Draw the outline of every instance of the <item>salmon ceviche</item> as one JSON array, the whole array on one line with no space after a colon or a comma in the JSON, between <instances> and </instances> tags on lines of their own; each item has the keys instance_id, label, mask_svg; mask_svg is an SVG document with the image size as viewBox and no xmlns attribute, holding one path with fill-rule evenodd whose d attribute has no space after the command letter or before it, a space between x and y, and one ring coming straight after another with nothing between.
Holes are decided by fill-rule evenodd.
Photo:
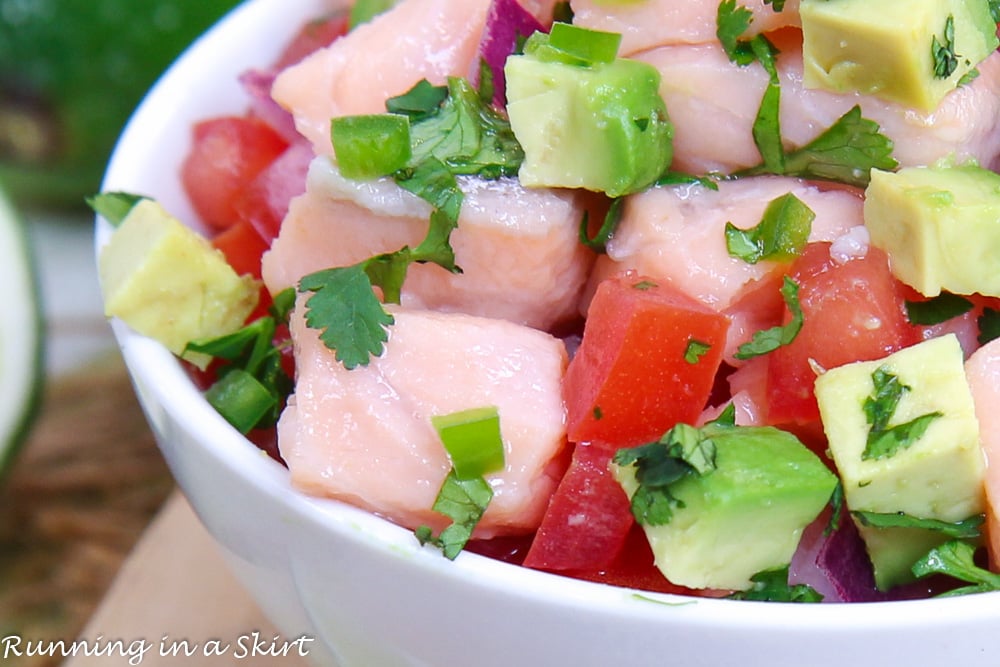
<instances>
[{"instance_id":1,"label":"salmon ceviche","mask_svg":"<svg viewBox=\"0 0 1000 667\"><path fill-rule=\"evenodd\" d=\"M286 469L295 491L355 505L413 532L414 542L452 559L471 552L559 575L647 591L782 602L867 602L986 592L1000 588L1000 334L1000 63L996 0L656 0L358 0L337 4L302 27L269 68L245 69L246 112L206 117L194 125L178 177L198 219L179 220L149 193L103 192L89 202L115 229L98 262L107 313L170 348L220 415Z\"/></svg>"}]
</instances>

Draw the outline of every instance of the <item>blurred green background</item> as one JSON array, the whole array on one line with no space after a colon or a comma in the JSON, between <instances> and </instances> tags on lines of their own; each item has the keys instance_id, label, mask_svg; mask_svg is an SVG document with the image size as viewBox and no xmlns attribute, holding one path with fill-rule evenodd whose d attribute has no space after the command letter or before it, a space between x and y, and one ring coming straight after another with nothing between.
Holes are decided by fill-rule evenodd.
<instances>
[{"instance_id":1,"label":"blurred green background","mask_svg":"<svg viewBox=\"0 0 1000 667\"><path fill-rule=\"evenodd\" d=\"M193 40L239 2L235 0L0 0L0 185L20 208L59 210L83 209L85 196L96 193L115 142L133 110L160 75Z\"/></svg>"}]
</instances>

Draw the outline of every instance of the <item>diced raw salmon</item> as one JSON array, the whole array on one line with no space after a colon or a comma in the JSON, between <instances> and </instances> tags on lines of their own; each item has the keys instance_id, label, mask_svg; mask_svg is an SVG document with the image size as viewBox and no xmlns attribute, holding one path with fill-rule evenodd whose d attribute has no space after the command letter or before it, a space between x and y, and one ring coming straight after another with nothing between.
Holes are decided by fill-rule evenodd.
<instances>
[{"instance_id":1,"label":"diced raw salmon","mask_svg":"<svg viewBox=\"0 0 1000 667\"><path fill-rule=\"evenodd\" d=\"M809 143L855 105L860 105L863 116L879 124L884 134L895 142L893 157L903 166L932 164L945 157L961 162L972 159L985 166L995 165L1000 151L1000 53L995 53L978 65L979 77L949 94L934 112L923 113L870 96L832 93L824 90L803 88L801 45L783 49L777 61L781 80L781 134L788 148L797 148ZM660 91L675 127L673 169L699 174L714 171L729 172L759 164L761 159L750 132L768 79L760 64L741 67L730 62L717 43L661 47L634 56L657 67L662 76Z\"/></svg>"},{"instance_id":2,"label":"diced raw salmon","mask_svg":"<svg viewBox=\"0 0 1000 667\"><path fill-rule=\"evenodd\" d=\"M505 470L487 476L496 494L475 533L479 537L530 532L537 527L561 471L558 458L565 445L565 411L561 396L561 382L568 358L562 342L547 334L508 322L470 316L391 308L395 319L385 351L366 366L346 371L318 338L318 331L305 327L302 296L291 319L297 371L296 389L278 424L279 445L295 486L307 494L336 498L367 509L411 529L425 524L440 531L449 521L430 509L451 464L429 418L483 406L498 406L506 459Z\"/></svg>"},{"instance_id":3,"label":"diced raw salmon","mask_svg":"<svg viewBox=\"0 0 1000 667\"><path fill-rule=\"evenodd\" d=\"M272 89L274 99L293 114L297 128L312 143L317 154L333 154L330 138L330 119L335 116L385 112L385 99L405 92L424 77L433 84L443 84L450 75L465 77L470 74L484 27L490 0L408 0L352 30L349 34L279 74Z\"/></svg>"},{"instance_id":4,"label":"diced raw salmon","mask_svg":"<svg viewBox=\"0 0 1000 667\"><path fill-rule=\"evenodd\" d=\"M492 181L466 178L459 179L465 196L458 227L450 237L462 274L453 274L434 264L412 264L402 291L402 304L408 307L460 312L505 319L546 330L573 318L594 257L576 241L583 210L580 195L567 191L522 188L514 178ZM277 237L262 262L264 281L273 293L292 285L307 273L335 266L351 265L380 253L394 251L405 245L415 247L426 233L430 211L429 205L387 180L359 182L342 178L330 161L320 157L312 162L305 195L294 200Z\"/></svg>"},{"instance_id":5,"label":"diced raw salmon","mask_svg":"<svg viewBox=\"0 0 1000 667\"><path fill-rule=\"evenodd\" d=\"M1000 339L996 339L978 349L966 362L966 372L972 393L979 422L981 440L987 462L986 477L987 516L986 529L991 566L996 571L1000 571L1000 412L997 408L1000 403Z\"/></svg>"},{"instance_id":6,"label":"diced raw salmon","mask_svg":"<svg viewBox=\"0 0 1000 667\"><path fill-rule=\"evenodd\" d=\"M654 47L673 44L690 44L716 41L717 17L720 0L647 0L640 2L608 2L604 0L572 0L571 4L574 11L574 25L622 34L621 55L628 55ZM789 26L799 26L798 0L788 0L782 12L776 12L771 2L763 0L744 0L737 4L750 10L754 16L746 35L751 35Z\"/></svg>"}]
</instances>

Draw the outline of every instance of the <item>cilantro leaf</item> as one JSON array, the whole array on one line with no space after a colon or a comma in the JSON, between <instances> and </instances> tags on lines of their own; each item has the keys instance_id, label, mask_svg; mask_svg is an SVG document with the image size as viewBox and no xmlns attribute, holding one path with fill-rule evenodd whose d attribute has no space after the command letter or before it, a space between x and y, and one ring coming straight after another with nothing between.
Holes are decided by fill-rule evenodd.
<instances>
[{"instance_id":1,"label":"cilantro leaf","mask_svg":"<svg viewBox=\"0 0 1000 667\"><path fill-rule=\"evenodd\" d=\"M385 105L388 112L407 116L412 121L418 121L437 112L448 96L449 92L447 86L435 86L425 79L421 79L409 90L401 95L389 98Z\"/></svg>"},{"instance_id":2,"label":"cilantro leaf","mask_svg":"<svg viewBox=\"0 0 1000 667\"><path fill-rule=\"evenodd\" d=\"M658 441L630 448L620 449L614 454L613 461L618 466L634 465L638 487L631 499L631 510L637 521L645 525L662 525L670 522L674 509L685 505L671 493L671 486L689 475L705 475L715 469L716 446L704 430L681 423L666 432Z\"/></svg>"},{"instance_id":3,"label":"cilantro leaf","mask_svg":"<svg viewBox=\"0 0 1000 667\"><path fill-rule=\"evenodd\" d=\"M960 540L951 540L933 549L913 565L912 572L916 577L921 578L936 574L942 574L972 584L943 593L939 597L951 596L1000 590L1000 575L989 571L976 565L975 560L976 547Z\"/></svg>"},{"instance_id":4,"label":"cilantro leaf","mask_svg":"<svg viewBox=\"0 0 1000 667\"><path fill-rule=\"evenodd\" d=\"M891 157L893 141L881 134L878 124L862 117L860 106L855 106L836 121L830 128L804 147L787 154L786 159L785 174L808 179L828 180L862 187L868 185L871 169L892 170L899 164Z\"/></svg>"},{"instance_id":5,"label":"cilantro leaf","mask_svg":"<svg viewBox=\"0 0 1000 667\"><path fill-rule=\"evenodd\" d=\"M779 13L784 10L785 0L764 0L765 4L771 4L774 12Z\"/></svg>"},{"instance_id":6,"label":"cilantro leaf","mask_svg":"<svg viewBox=\"0 0 1000 667\"><path fill-rule=\"evenodd\" d=\"M766 208L760 223L755 227L745 230L739 229L730 223L726 224L725 233L728 253L752 265L763 260L787 261L795 258L801 253L807 243L815 213L792 193L788 193L771 201Z\"/></svg>"},{"instance_id":7,"label":"cilantro leaf","mask_svg":"<svg viewBox=\"0 0 1000 667\"><path fill-rule=\"evenodd\" d=\"M95 212L103 217L114 227L118 227L135 205L148 197L136 194L124 192L104 192L86 198L86 202Z\"/></svg>"},{"instance_id":8,"label":"cilantro leaf","mask_svg":"<svg viewBox=\"0 0 1000 667\"><path fill-rule=\"evenodd\" d=\"M955 33L954 16L949 14L945 22L943 37L941 42L935 34L932 39L931 53L935 78L946 79L954 73L958 66L961 56L955 52Z\"/></svg>"},{"instance_id":9,"label":"cilantro leaf","mask_svg":"<svg viewBox=\"0 0 1000 667\"><path fill-rule=\"evenodd\" d=\"M235 427L244 433L256 428L266 428L274 425L293 386L291 378L285 373L281 357L283 346L274 342L278 322L286 322L290 308L289 300L294 300L294 290L289 289L277 294L270 314L259 318L232 333L222 336L190 342L184 350L208 355L222 361L217 380L204 392L208 402Z\"/></svg>"},{"instance_id":10,"label":"cilantro leaf","mask_svg":"<svg viewBox=\"0 0 1000 667\"><path fill-rule=\"evenodd\" d=\"M752 63L754 58L753 54L747 47L747 42L739 38L747 31L752 21L753 15L749 9L743 6L737 6L736 0L724 0L718 5L716 23L716 34L725 52L731 61L742 66Z\"/></svg>"},{"instance_id":11,"label":"cilantro leaf","mask_svg":"<svg viewBox=\"0 0 1000 667\"><path fill-rule=\"evenodd\" d=\"M693 365L698 363L702 357L710 351L712 345L693 339L689 339L685 351L684 358L686 362Z\"/></svg>"},{"instance_id":12,"label":"cilantro leaf","mask_svg":"<svg viewBox=\"0 0 1000 667\"><path fill-rule=\"evenodd\" d=\"M977 514L960 521L952 522L914 517L903 512L891 513L878 513L858 510L850 512L864 525L879 528L915 528L934 531L955 539L979 539L982 535L981 527L985 520L985 515Z\"/></svg>"},{"instance_id":13,"label":"cilantro leaf","mask_svg":"<svg viewBox=\"0 0 1000 667\"><path fill-rule=\"evenodd\" d=\"M943 292L936 297L922 301L905 301L905 307L909 321L914 324L927 325L935 325L959 316L971 310L973 306L971 301L961 296L947 292Z\"/></svg>"},{"instance_id":14,"label":"cilantro leaf","mask_svg":"<svg viewBox=\"0 0 1000 667\"><path fill-rule=\"evenodd\" d=\"M979 332L977 339L980 344L984 345L990 341L1000 337L1000 310L992 308L985 308L977 321Z\"/></svg>"},{"instance_id":15,"label":"cilantro leaf","mask_svg":"<svg viewBox=\"0 0 1000 667\"><path fill-rule=\"evenodd\" d=\"M452 560L456 558L471 537L473 531L492 500L493 490L484 478L459 479L453 469L447 476L442 484L432 509L450 518L452 523L435 536L429 527L423 526L416 529L415 534L421 544L431 544L440 548L445 556Z\"/></svg>"},{"instance_id":16,"label":"cilantro leaf","mask_svg":"<svg viewBox=\"0 0 1000 667\"><path fill-rule=\"evenodd\" d=\"M581 244L595 252L602 254L606 253L606 247L620 223L625 199L620 197L612 200L601 226L593 238L589 236L589 214L585 211L579 227L579 240Z\"/></svg>"},{"instance_id":17,"label":"cilantro leaf","mask_svg":"<svg viewBox=\"0 0 1000 667\"><path fill-rule=\"evenodd\" d=\"M766 354L792 342L797 337L804 321L804 317L798 298L798 284L786 275L781 290L783 298L792 315L792 319L784 325L756 332L750 341L739 346L734 356L739 359L748 359Z\"/></svg>"},{"instance_id":18,"label":"cilantro leaf","mask_svg":"<svg viewBox=\"0 0 1000 667\"><path fill-rule=\"evenodd\" d=\"M893 426L887 426L897 410L902 395L911 388L900 382L897 376L887 371L885 367L879 367L872 374L874 388L872 394L865 399L862 408L870 427L865 448L862 454L862 460L875 460L893 456L901 449L908 448L921 438L932 421L944 415L937 411L925 414L907 422Z\"/></svg>"},{"instance_id":19,"label":"cilantro leaf","mask_svg":"<svg viewBox=\"0 0 1000 667\"><path fill-rule=\"evenodd\" d=\"M321 339L327 347L335 351L337 360L350 370L360 365L366 365L372 355L380 356L388 337L387 327L394 323L394 318L384 310L373 290L371 280L366 272L366 261L355 265L326 269L307 275L300 280L299 290L313 292L306 302L306 322L309 327L319 330Z\"/></svg>"},{"instance_id":20,"label":"cilantro leaf","mask_svg":"<svg viewBox=\"0 0 1000 667\"><path fill-rule=\"evenodd\" d=\"M789 565L761 571L751 577L752 587L744 591L739 591L729 595L729 599L775 602L808 603L817 603L823 601L823 596L808 584L789 585Z\"/></svg>"}]
</instances>

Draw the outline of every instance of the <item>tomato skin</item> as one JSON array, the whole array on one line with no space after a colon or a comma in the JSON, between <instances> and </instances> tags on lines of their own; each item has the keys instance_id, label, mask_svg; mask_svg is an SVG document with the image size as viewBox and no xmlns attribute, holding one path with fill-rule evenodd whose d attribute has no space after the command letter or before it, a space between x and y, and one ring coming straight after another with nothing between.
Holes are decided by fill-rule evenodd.
<instances>
[{"instance_id":1,"label":"tomato skin","mask_svg":"<svg viewBox=\"0 0 1000 667\"><path fill-rule=\"evenodd\" d=\"M249 222L266 243L270 243L278 234L282 222L288 210L291 199L304 192L308 168L313 156L312 148L306 143L297 143L290 146L276 159L257 175L243 190L233 203L239 220Z\"/></svg>"},{"instance_id":2,"label":"tomato skin","mask_svg":"<svg viewBox=\"0 0 1000 667\"><path fill-rule=\"evenodd\" d=\"M801 330L793 342L774 351L768 356L767 393L768 423L777 424L789 422L802 424L819 420L819 412L813 389L818 367L828 369L856 361L876 360L920 341L920 330L909 322L905 309L905 287L890 274L887 254L871 246L865 256L839 264L830 259L830 243L812 243L792 265L789 277L799 285L798 295L804 318ZM786 308L785 322L790 321L791 315Z\"/></svg>"},{"instance_id":3,"label":"tomato skin","mask_svg":"<svg viewBox=\"0 0 1000 667\"><path fill-rule=\"evenodd\" d=\"M277 132L264 122L252 117L227 116L209 119L194 125L192 146L181 167L181 181L195 210L206 225L217 230L224 229L235 223L239 218L236 202L254 178L284 152L288 144Z\"/></svg>"},{"instance_id":4,"label":"tomato skin","mask_svg":"<svg viewBox=\"0 0 1000 667\"><path fill-rule=\"evenodd\" d=\"M595 444L579 444L574 449L571 463L551 499L543 519L524 561L526 567L556 571L579 570L597 571L613 562L619 554L634 521L627 496L610 472L609 465L615 449Z\"/></svg>"},{"instance_id":5,"label":"tomato skin","mask_svg":"<svg viewBox=\"0 0 1000 667\"><path fill-rule=\"evenodd\" d=\"M275 63L275 68L280 70L297 63L313 52L328 45L348 32L350 15L350 10L341 10L305 24L286 47Z\"/></svg>"},{"instance_id":6,"label":"tomato skin","mask_svg":"<svg viewBox=\"0 0 1000 667\"><path fill-rule=\"evenodd\" d=\"M630 273L605 280L599 285L590 306L581 344L567 370L564 387L568 416L568 437L573 442L601 442L617 447L633 446L657 439L678 422L693 423L707 404L722 357L729 323L725 316L708 308L669 285L660 285ZM707 345L707 350L692 363L684 359L692 340Z\"/></svg>"},{"instance_id":7,"label":"tomato skin","mask_svg":"<svg viewBox=\"0 0 1000 667\"><path fill-rule=\"evenodd\" d=\"M212 245L224 253L227 261L239 275L249 274L258 279L261 279L261 258L263 253L269 249L269 245L249 222L241 220L221 232L210 240Z\"/></svg>"}]
</instances>

